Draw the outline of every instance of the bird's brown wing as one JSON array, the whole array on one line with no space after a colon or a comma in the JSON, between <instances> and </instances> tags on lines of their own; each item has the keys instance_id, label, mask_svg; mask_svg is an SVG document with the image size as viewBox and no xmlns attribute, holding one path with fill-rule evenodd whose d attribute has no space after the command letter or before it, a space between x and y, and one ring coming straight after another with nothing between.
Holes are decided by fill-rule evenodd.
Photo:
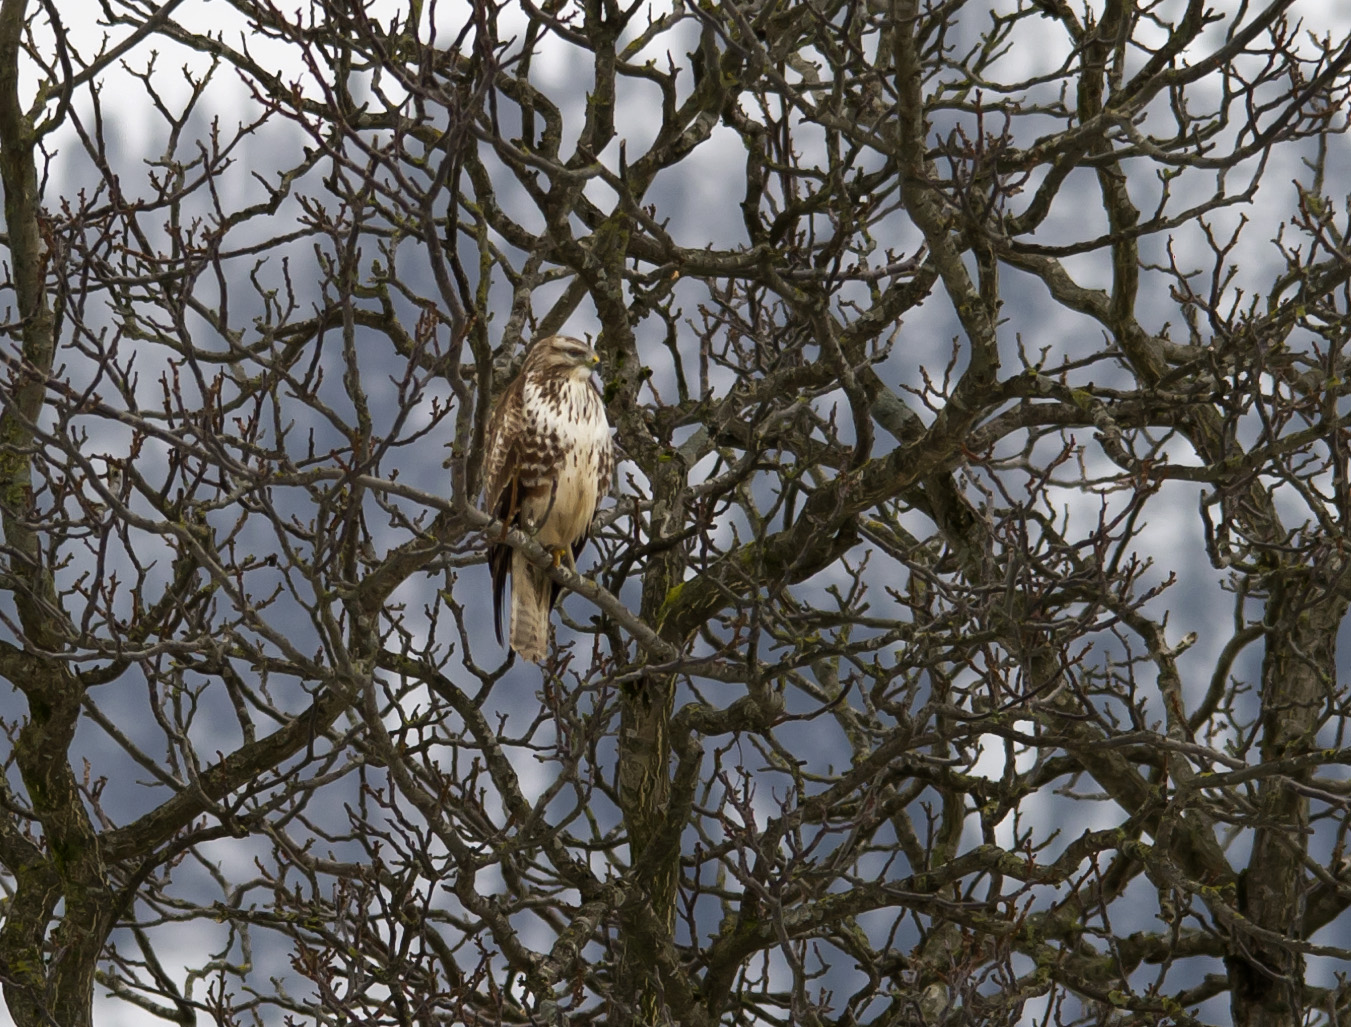
<instances>
[{"instance_id":1,"label":"bird's brown wing","mask_svg":"<svg viewBox=\"0 0 1351 1027\"><path fill-rule=\"evenodd\" d=\"M514 526L519 518L520 498L520 438L524 429L523 380L519 377L508 385L491 414L486 433L483 481L486 510L505 523ZM501 542L489 545L488 560L491 573L495 632L500 645L503 640L502 614L507 578L511 564L511 548Z\"/></svg>"}]
</instances>

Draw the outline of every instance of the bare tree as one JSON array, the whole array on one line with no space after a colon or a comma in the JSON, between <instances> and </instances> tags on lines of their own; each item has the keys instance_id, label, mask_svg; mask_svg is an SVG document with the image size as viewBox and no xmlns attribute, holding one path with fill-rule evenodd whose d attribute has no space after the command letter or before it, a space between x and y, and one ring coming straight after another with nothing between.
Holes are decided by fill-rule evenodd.
<instances>
[{"instance_id":1,"label":"bare tree","mask_svg":"<svg viewBox=\"0 0 1351 1027\"><path fill-rule=\"evenodd\" d=\"M1347 1016L1349 739L1337 643L1351 597L1349 448L1348 25L1298 23L1294 0L1209 7L1198 0L896 0L391 4L100 0L95 31L51 0L0 0L0 172L5 204L0 482L4 779L0 784L0 985L15 1024L81 1027L118 1003L177 1024L687 1024L1342 1023ZM622 464L580 576L478 509L486 413L530 340L565 328L594 333ZM509 660L491 631L483 539L503 537L569 588L544 672Z\"/></svg>"}]
</instances>

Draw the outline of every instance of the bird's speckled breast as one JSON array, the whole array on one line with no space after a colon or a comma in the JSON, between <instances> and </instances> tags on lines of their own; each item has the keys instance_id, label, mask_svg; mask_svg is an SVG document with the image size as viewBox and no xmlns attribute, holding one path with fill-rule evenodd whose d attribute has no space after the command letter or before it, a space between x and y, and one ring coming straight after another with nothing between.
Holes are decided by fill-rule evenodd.
<instances>
[{"instance_id":1,"label":"bird's speckled breast","mask_svg":"<svg viewBox=\"0 0 1351 1027\"><path fill-rule=\"evenodd\" d=\"M535 525L540 544L551 547L570 546L586 534L598 505L601 455L610 445L608 425L599 398L589 381L567 377L525 382L524 406L531 416L528 434L540 448L542 477L556 480L551 507L548 492L523 504L524 519Z\"/></svg>"}]
</instances>

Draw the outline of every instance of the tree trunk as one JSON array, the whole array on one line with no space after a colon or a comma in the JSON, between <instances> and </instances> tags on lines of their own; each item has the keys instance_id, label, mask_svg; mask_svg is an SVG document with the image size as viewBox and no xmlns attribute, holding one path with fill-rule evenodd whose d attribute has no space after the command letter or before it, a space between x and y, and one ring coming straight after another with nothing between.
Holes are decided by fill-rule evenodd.
<instances>
[{"instance_id":1,"label":"tree trunk","mask_svg":"<svg viewBox=\"0 0 1351 1027\"><path fill-rule=\"evenodd\" d=\"M1335 644L1337 628L1347 611L1345 599L1313 582L1308 572L1298 571L1276 575L1267 606L1268 641L1261 676L1261 757L1264 765L1308 754L1315 746L1317 725L1336 685ZM1309 801L1296 787L1309 781L1311 769L1289 769L1263 778L1258 785L1255 838L1240 892L1239 909L1255 928L1297 942L1304 941L1304 898L1308 888ZM1303 999L1304 961L1297 949L1270 938L1235 936L1226 964L1233 984L1231 1006L1238 1027L1294 1027L1304 1022Z\"/></svg>"},{"instance_id":2,"label":"tree trunk","mask_svg":"<svg viewBox=\"0 0 1351 1027\"><path fill-rule=\"evenodd\" d=\"M7 401L0 419L0 515L13 599L22 633L23 651L6 645L4 672L27 699L27 713L16 739L14 758L42 835L35 844L11 825L2 833L7 865L16 868L13 897L0 934L0 967L6 1003L18 1027L87 1027L91 1022L94 972L114 918L114 903L94 828L84 806L68 754L80 711L84 684L56 654L65 649L64 617L32 518L34 434L31 427L40 419L54 352L53 317L44 288L49 254L42 226L35 155L38 139L32 119L21 108L18 77L26 15L24 0L6 0L0 7L0 177L25 368L4 385ZM58 928L49 931L58 904L65 905Z\"/></svg>"},{"instance_id":3,"label":"tree trunk","mask_svg":"<svg viewBox=\"0 0 1351 1027\"><path fill-rule=\"evenodd\" d=\"M650 851L650 845L661 835L671 790L671 739L669 734L676 680L670 674L651 674L623 698L619 742L618 793L628 835L631 872L643 867L634 883L636 891L620 910L621 935L616 974L619 1003L610 1020L614 1025L654 1025L667 1022L665 991L659 971L663 947L674 949L674 928L679 879L679 845L666 852ZM680 582L683 563L678 550L670 550L659 571L656 561L645 577L642 610L649 623L654 623L670 589ZM663 480L653 482L655 496L669 497L654 509L654 524L685 482L680 462L673 459L664 469ZM677 644L684 640L667 638Z\"/></svg>"}]
</instances>

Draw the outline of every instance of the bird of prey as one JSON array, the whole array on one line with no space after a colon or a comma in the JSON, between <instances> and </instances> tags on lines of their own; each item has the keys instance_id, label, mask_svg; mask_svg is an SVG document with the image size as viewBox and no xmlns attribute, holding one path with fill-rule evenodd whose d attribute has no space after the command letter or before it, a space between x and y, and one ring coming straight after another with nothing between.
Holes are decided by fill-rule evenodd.
<instances>
[{"instance_id":1,"label":"bird of prey","mask_svg":"<svg viewBox=\"0 0 1351 1027\"><path fill-rule=\"evenodd\" d=\"M487 510L507 525L529 532L553 555L555 567L565 560L575 570L575 558L585 543L601 497L608 491L613 465L612 441L602 399L590 376L600 359L592 346L569 336L550 336L533 344L517 377L507 386L490 416L487 428L483 477ZM497 639L502 642L502 605L508 572L511 576L509 646L524 659L540 664L547 656L550 612L561 588L547 573L500 540L489 549Z\"/></svg>"}]
</instances>

